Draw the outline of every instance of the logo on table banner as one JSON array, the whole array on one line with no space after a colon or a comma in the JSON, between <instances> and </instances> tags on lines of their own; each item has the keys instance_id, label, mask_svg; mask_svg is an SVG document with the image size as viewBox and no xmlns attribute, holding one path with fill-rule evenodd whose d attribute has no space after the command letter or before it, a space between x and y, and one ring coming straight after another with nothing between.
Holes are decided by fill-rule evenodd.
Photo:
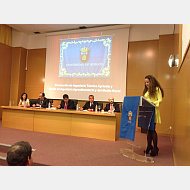
<instances>
[{"instance_id":1,"label":"logo on table banner","mask_svg":"<svg viewBox=\"0 0 190 190\"><path fill-rule=\"evenodd\" d=\"M84 47L80 49L81 59L81 61L87 61L89 56L89 48L85 47Z\"/></svg>"},{"instance_id":2,"label":"logo on table banner","mask_svg":"<svg viewBox=\"0 0 190 190\"><path fill-rule=\"evenodd\" d=\"M127 122L131 123L132 115L132 111L129 111L128 114L128 119L129 121Z\"/></svg>"}]
</instances>

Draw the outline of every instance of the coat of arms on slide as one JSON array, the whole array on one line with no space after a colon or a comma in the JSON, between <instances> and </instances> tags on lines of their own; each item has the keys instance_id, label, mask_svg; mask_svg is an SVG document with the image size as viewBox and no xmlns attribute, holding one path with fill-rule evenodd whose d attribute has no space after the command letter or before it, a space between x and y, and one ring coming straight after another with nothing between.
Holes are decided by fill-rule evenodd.
<instances>
[{"instance_id":1,"label":"coat of arms on slide","mask_svg":"<svg viewBox=\"0 0 190 190\"><path fill-rule=\"evenodd\" d=\"M81 59L81 61L87 61L89 56L89 48L88 47L84 47L80 49Z\"/></svg>"}]
</instances>

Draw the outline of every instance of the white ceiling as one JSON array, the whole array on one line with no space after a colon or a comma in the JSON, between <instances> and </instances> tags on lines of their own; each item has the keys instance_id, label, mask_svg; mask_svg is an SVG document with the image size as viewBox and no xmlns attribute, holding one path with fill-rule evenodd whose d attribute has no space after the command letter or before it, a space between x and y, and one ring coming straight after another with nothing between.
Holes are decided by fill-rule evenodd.
<instances>
[{"instance_id":1,"label":"white ceiling","mask_svg":"<svg viewBox=\"0 0 190 190\"><path fill-rule=\"evenodd\" d=\"M36 32L40 32L41 34L46 33L52 32L63 31L70 30L79 29L79 27L86 26L86 28L91 28L93 27L106 26L111 24L6 24L8 25L14 29L24 33L28 35L33 35L35 31Z\"/></svg>"}]
</instances>

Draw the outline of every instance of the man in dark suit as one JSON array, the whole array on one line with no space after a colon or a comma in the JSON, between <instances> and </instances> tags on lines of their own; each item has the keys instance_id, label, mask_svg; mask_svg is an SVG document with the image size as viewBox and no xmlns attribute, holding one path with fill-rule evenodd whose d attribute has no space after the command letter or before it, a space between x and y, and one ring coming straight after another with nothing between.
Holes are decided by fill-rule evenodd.
<instances>
[{"instance_id":1,"label":"man in dark suit","mask_svg":"<svg viewBox=\"0 0 190 190\"><path fill-rule=\"evenodd\" d=\"M45 93L41 93L40 91L39 97L37 101L37 102L36 106L39 107L41 106L43 108L48 108L48 104L49 102L47 98L45 97Z\"/></svg>"},{"instance_id":2,"label":"man in dark suit","mask_svg":"<svg viewBox=\"0 0 190 190\"><path fill-rule=\"evenodd\" d=\"M66 94L63 95L63 100L62 100L60 105L57 106L58 109L62 109L60 108L65 109L76 109L73 101L68 98L70 97Z\"/></svg>"},{"instance_id":3,"label":"man in dark suit","mask_svg":"<svg viewBox=\"0 0 190 190\"><path fill-rule=\"evenodd\" d=\"M94 101L94 96L93 95L89 95L89 101L85 103L85 105L84 106L80 108L80 110L84 110L87 109L89 111L93 111L94 110L95 112L95 107L97 103Z\"/></svg>"},{"instance_id":4,"label":"man in dark suit","mask_svg":"<svg viewBox=\"0 0 190 190\"><path fill-rule=\"evenodd\" d=\"M112 97L111 97L107 100L109 100L109 104L106 104L106 108L105 106L104 111L108 111L111 110L112 112L113 106L115 108L114 112L120 112L119 106L120 105L114 102L114 98Z\"/></svg>"}]
</instances>

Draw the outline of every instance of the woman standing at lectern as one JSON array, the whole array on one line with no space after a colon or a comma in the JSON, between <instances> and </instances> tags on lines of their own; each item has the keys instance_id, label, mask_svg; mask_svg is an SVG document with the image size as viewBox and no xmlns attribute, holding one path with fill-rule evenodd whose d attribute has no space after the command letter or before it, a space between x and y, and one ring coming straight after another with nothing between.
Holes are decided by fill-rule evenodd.
<instances>
[{"instance_id":1,"label":"woman standing at lectern","mask_svg":"<svg viewBox=\"0 0 190 190\"><path fill-rule=\"evenodd\" d=\"M159 109L159 105L162 101L163 96L164 98L164 93L163 89L155 77L151 75L147 75L145 78L145 87L143 92L143 96L149 101L153 103L155 106L155 131L151 130L148 130L147 141L148 145L146 151L145 149L144 153L148 154L150 150L151 150L150 156L154 156L158 155L159 148L157 146L157 138L156 127L156 123L161 123L160 113ZM153 142L153 147L152 144L152 140Z\"/></svg>"}]
</instances>

